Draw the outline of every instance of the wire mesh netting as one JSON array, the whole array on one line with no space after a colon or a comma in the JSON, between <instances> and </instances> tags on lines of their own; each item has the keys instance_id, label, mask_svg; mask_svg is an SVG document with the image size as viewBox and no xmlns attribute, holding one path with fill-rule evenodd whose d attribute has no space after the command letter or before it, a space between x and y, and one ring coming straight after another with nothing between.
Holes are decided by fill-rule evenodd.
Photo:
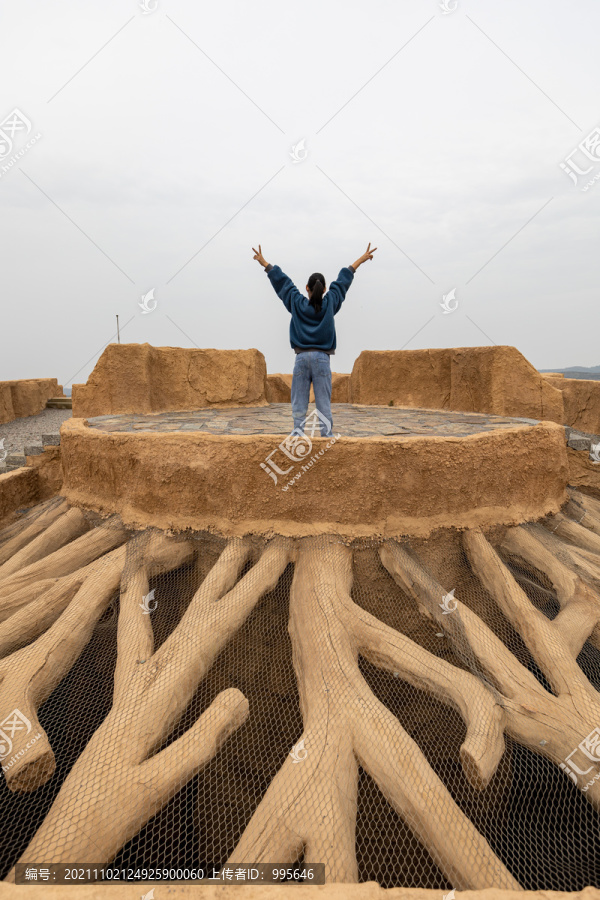
<instances>
[{"instance_id":1,"label":"wire mesh netting","mask_svg":"<svg viewBox=\"0 0 600 900\"><path fill-rule=\"evenodd\" d=\"M333 534L307 538L222 537L206 533L171 534L125 529L118 516L104 519L55 499L26 512L0 533L0 753L4 777L0 800L3 819L2 878L19 862L218 869L227 863L325 864L326 881L376 881L384 887L579 889L600 884L600 503L580 496L567 515L513 528L440 532L425 540L344 539Z\"/></svg>"}]
</instances>

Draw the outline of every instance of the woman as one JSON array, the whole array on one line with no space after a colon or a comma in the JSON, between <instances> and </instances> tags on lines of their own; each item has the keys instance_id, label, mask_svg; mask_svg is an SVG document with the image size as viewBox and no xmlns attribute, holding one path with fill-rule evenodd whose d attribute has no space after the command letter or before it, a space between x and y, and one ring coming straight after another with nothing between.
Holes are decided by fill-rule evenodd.
<instances>
[{"instance_id":1,"label":"woman","mask_svg":"<svg viewBox=\"0 0 600 900\"><path fill-rule=\"evenodd\" d=\"M291 400L294 430L303 431L308 408L311 381L314 387L315 405L320 418L321 436L326 437L332 435L330 356L335 353L336 341L334 317L340 309L357 268L368 259L372 260L376 248L370 249L370 242L367 251L351 265L341 269L337 280L330 285L329 291L325 294L325 277L320 273L312 273L306 286L308 298L301 294L289 277L284 274L279 266L268 264L263 256L260 243L258 251L253 247L254 258L264 267L277 294L292 317L290 325L290 343L296 354L291 391Z\"/></svg>"}]
</instances>

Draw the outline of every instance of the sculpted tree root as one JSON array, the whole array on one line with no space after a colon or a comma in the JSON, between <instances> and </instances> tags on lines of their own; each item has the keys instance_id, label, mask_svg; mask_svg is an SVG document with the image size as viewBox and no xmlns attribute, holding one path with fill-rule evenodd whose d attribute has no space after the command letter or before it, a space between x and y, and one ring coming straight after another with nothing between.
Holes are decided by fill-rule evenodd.
<instances>
[{"instance_id":1,"label":"sculpted tree root","mask_svg":"<svg viewBox=\"0 0 600 900\"><path fill-rule=\"evenodd\" d=\"M600 536L589 529L585 523L592 522L596 520L588 514L582 524L560 513L545 518L544 523L550 532L572 544L577 551L583 551L587 553L600 553ZM574 505L569 507L574 511Z\"/></svg>"},{"instance_id":2,"label":"sculpted tree root","mask_svg":"<svg viewBox=\"0 0 600 900\"><path fill-rule=\"evenodd\" d=\"M59 496L55 496L32 507L18 517L14 521L0 529L0 545L3 545L12 540L18 535L22 533L42 515L52 508L66 504L65 498Z\"/></svg>"},{"instance_id":3,"label":"sculpted tree root","mask_svg":"<svg viewBox=\"0 0 600 900\"><path fill-rule=\"evenodd\" d=\"M584 511L594 517L597 522L600 522L600 500L597 499L574 489L567 488L571 500L580 507L582 508L582 512Z\"/></svg>"},{"instance_id":4,"label":"sculpted tree root","mask_svg":"<svg viewBox=\"0 0 600 900\"><path fill-rule=\"evenodd\" d=\"M250 554L250 542L232 538L196 593L179 624L155 653L151 620L139 606L148 589L148 577L153 550L143 534L130 542L122 588L117 641L118 650L112 710L93 736L63 784L44 822L23 854L21 860L44 859L72 863L107 863L167 801L215 755L222 742L245 721L249 711L246 698L236 689L223 690L188 732L160 752L156 752L182 715L217 654L246 619L262 595L275 587L291 556L291 545L286 541L271 541L256 564L238 581L239 574ZM15 880L13 869L6 880Z\"/></svg>"},{"instance_id":5,"label":"sculpted tree root","mask_svg":"<svg viewBox=\"0 0 600 900\"><path fill-rule=\"evenodd\" d=\"M2 721L14 710L18 710L31 724L31 730L20 729L12 738L11 758L16 758L8 769L9 762L4 763L7 786L14 791L30 791L42 786L55 771L55 758L45 731L40 727L37 711L68 672L89 640L96 624L119 584L126 555L126 547L120 547L107 555L84 582L67 608L53 626L33 643L13 653L0 662L0 709ZM190 544L179 542L157 534L149 542L148 551L150 555L149 574L177 567L192 556ZM30 748L26 745L37 733L41 735Z\"/></svg>"},{"instance_id":6,"label":"sculpted tree root","mask_svg":"<svg viewBox=\"0 0 600 900\"><path fill-rule=\"evenodd\" d=\"M18 609L30 602L54 584L58 578L68 575L85 566L121 544L127 539L128 533L118 517L113 517L103 524L91 530L53 552L48 556L22 568L10 575L0 583L0 622L4 621Z\"/></svg>"},{"instance_id":7,"label":"sculpted tree root","mask_svg":"<svg viewBox=\"0 0 600 900\"><path fill-rule=\"evenodd\" d=\"M55 770L54 754L36 716L39 707L74 664L120 582L121 593L112 709L72 768L46 818L19 861L46 859L71 863L107 863L216 753L224 741L249 717L248 701L236 688L223 691L184 735L160 751L213 662L265 593L273 589L290 560L297 560L290 598L290 631L304 727L301 739L272 782L227 863L293 862L303 853L305 863L326 862L328 881L350 882L359 880L355 850L358 772L361 765L456 889L519 888L518 884L458 806L421 751L393 715L373 694L357 667L359 655L459 711L467 727L459 758L467 778L477 790L489 784L503 755L505 734L560 766L600 723L600 697L575 663L586 639L600 649L600 520L595 509L573 492L565 512L538 524L505 529L500 551L548 577L562 609L552 622L534 607L480 530L465 533L463 544L473 570L522 638L557 696L545 690L478 616L456 599L456 610L444 615L440 603L446 593L407 546L389 540L380 551L381 560L394 579L445 632L475 674L446 663L352 602L352 554L345 545L334 539L323 552L323 539L271 542L248 573L238 580L251 555L251 542L233 538L205 577L175 630L155 653L151 618L139 607L153 576L192 559L193 544L152 533L136 535L123 547L128 532L112 522L76 537L84 521L60 501L4 540L15 548L0 588L0 704L0 721L17 709L33 724L28 735L16 734L6 778L10 790L29 791L46 782ZM576 768L578 788L600 810L600 783L587 785L584 771ZM43 734L31 748L24 745L37 732Z\"/></svg>"},{"instance_id":8,"label":"sculpted tree root","mask_svg":"<svg viewBox=\"0 0 600 900\"><path fill-rule=\"evenodd\" d=\"M576 547L572 544L560 539L547 527L538 523L532 523L525 526L519 526L526 530L553 555L559 559L569 568L578 575L598 593L600 593L600 555L590 551Z\"/></svg>"},{"instance_id":9,"label":"sculpted tree root","mask_svg":"<svg viewBox=\"0 0 600 900\"><path fill-rule=\"evenodd\" d=\"M568 516L560 514L547 517L543 524L546 528L539 524L530 527L535 527L537 538L559 553L566 563L594 586L600 592L600 504L585 495L573 491L565 509Z\"/></svg>"},{"instance_id":10,"label":"sculpted tree root","mask_svg":"<svg viewBox=\"0 0 600 900\"><path fill-rule=\"evenodd\" d=\"M600 503L595 507L590 505L586 496L570 489L569 494L570 499L562 511L577 523L583 525L596 534L600 536Z\"/></svg>"},{"instance_id":11,"label":"sculpted tree root","mask_svg":"<svg viewBox=\"0 0 600 900\"><path fill-rule=\"evenodd\" d=\"M64 577L36 583L40 593L26 605L20 607L7 619L0 622L0 658L4 657L34 640L51 626L66 608L87 579L94 579L97 573L101 572L116 551L112 551L89 564Z\"/></svg>"},{"instance_id":12,"label":"sculpted tree root","mask_svg":"<svg viewBox=\"0 0 600 900\"><path fill-rule=\"evenodd\" d=\"M62 513L62 514L31 541L7 560L0 568L0 583L16 572L46 557L89 530L89 524L82 511L76 507Z\"/></svg>"},{"instance_id":13,"label":"sculpted tree root","mask_svg":"<svg viewBox=\"0 0 600 900\"><path fill-rule=\"evenodd\" d=\"M585 640L585 634L592 645L600 650L600 595L593 585L589 583L572 567L566 564L571 558L558 539L552 539L540 525L530 525L508 528L500 547L513 556L521 559L548 577L554 588L560 607L560 612L552 622L553 628L558 630L569 647L572 655L576 658ZM600 569L597 580L600 584ZM567 562L560 560L561 555Z\"/></svg>"},{"instance_id":14,"label":"sculpted tree root","mask_svg":"<svg viewBox=\"0 0 600 900\"><path fill-rule=\"evenodd\" d=\"M2 565L51 524L68 509L67 501L62 498L58 497L36 506L32 511L17 522L0 532L0 565Z\"/></svg>"},{"instance_id":15,"label":"sculpted tree root","mask_svg":"<svg viewBox=\"0 0 600 900\"><path fill-rule=\"evenodd\" d=\"M516 741L560 766L600 721L600 697L576 663L576 656L596 626L595 600L586 585L576 582L570 594L565 572L556 565L548 568L549 577L562 578L563 603L572 604L569 615L551 621L530 602L498 555L479 530L464 533L463 544L473 570L525 643L546 677L556 695L550 694L478 617L455 597L456 609L445 615L439 605L445 593L412 553L390 541L381 551L381 559L400 586L415 598L424 613L442 627L460 654L471 661L472 666L482 672L504 713L504 729ZM596 809L600 809L600 782L586 788L585 780L577 784ZM541 555L535 555L530 541L516 537L512 530L510 540L517 543L521 553L541 561Z\"/></svg>"},{"instance_id":16,"label":"sculpted tree root","mask_svg":"<svg viewBox=\"0 0 600 900\"><path fill-rule=\"evenodd\" d=\"M475 677L442 661L353 603L350 594L352 579L352 552L337 540L320 551L318 541L304 541L299 549L290 598L290 631L304 727L301 741L296 745L299 762L289 757L269 787L227 864L276 861L292 864L304 849L304 863L326 862L328 881L356 882L358 878L355 846L358 764L370 774L399 815L403 817L452 884L459 888L520 887L459 808L420 750L389 710L374 696L358 669L359 654L459 709L468 725L463 758L468 775L479 785L487 783L503 752L502 713L488 689Z\"/></svg>"}]
</instances>

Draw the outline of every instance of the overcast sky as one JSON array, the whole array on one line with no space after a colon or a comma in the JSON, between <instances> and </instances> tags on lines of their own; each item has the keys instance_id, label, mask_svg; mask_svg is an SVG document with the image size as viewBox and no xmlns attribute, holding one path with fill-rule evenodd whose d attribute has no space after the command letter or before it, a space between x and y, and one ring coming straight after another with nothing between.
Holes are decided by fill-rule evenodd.
<instances>
[{"instance_id":1,"label":"overcast sky","mask_svg":"<svg viewBox=\"0 0 600 900\"><path fill-rule=\"evenodd\" d=\"M372 242L376 257L359 268L337 320L338 349L331 368L346 373L361 350L514 344L537 368L600 364L598 301L600 150L593 133L600 126L599 3L595 0L444 0L398 0L326 2L146 0L147 13L137 0L22 0L2 3L0 50L0 190L2 265L0 379L52 376L67 387L86 380L106 343L116 340L116 314L121 324L121 341L185 347L259 348L270 372L292 372L294 358L289 343L289 316L251 252L260 243L266 260L281 266L303 292L312 271L323 272L328 284ZM152 289L154 310L144 315L138 303ZM569 162L583 172L575 183L559 165Z\"/></svg>"}]
</instances>

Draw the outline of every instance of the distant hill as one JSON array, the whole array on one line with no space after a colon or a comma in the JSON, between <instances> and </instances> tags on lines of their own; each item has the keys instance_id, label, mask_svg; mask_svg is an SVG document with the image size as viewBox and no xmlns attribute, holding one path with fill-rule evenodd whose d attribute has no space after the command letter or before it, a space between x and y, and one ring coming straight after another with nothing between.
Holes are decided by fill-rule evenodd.
<instances>
[{"instance_id":1,"label":"distant hill","mask_svg":"<svg viewBox=\"0 0 600 900\"><path fill-rule=\"evenodd\" d=\"M600 380L600 366L589 367L577 366L560 369L559 368L539 370L541 373L550 372L555 372L563 375L567 378L572 378L590 380Z\"/></svg>"}]
</instances>

